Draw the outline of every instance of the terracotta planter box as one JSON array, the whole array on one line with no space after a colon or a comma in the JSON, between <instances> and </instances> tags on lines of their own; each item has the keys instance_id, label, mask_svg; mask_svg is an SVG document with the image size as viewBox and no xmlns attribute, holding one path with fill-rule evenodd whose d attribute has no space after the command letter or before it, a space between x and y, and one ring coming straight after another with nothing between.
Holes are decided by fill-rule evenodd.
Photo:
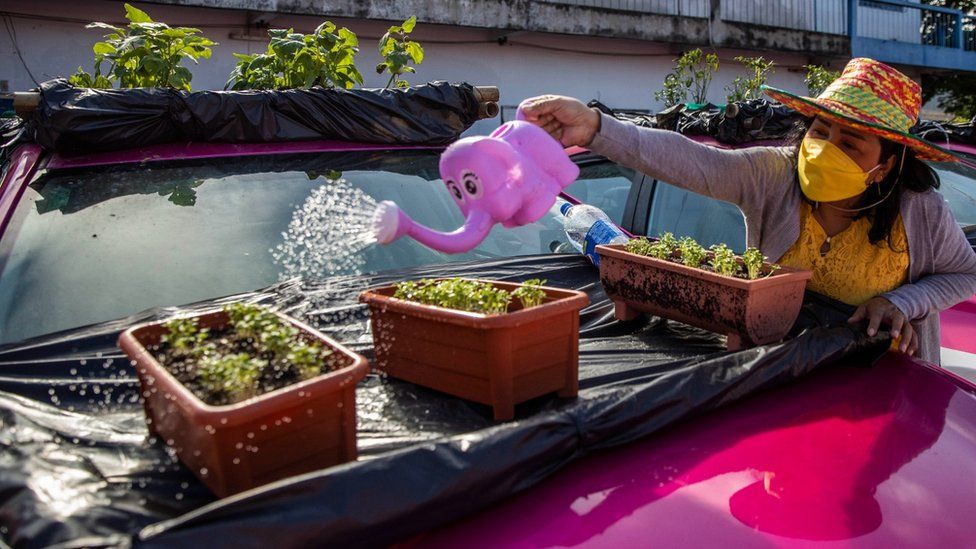
<instances>
[{"instance_id":1,"label":"terracotta planter box","mask_svg":"<svg viewBox=\"0 0 976 549\"><path fill-rule=\"evenodd\" d=\"M352 460L357 457L355 391L356 383L365 376L370 366L363 357L351 352L318 331L287 316L278 314L284 321L300 329L306 340L318 342L334 351L330 358L339 368L316 377L235 404L216 406L206 404L172 376L154 357L148 348L159 344L161 336L167 332L162 322L134 327L120 335L119 345L134 363L141 385L150 431L175 449L182 462L220 498L273 481ZM218 329L227 325L227 315L220 311L198 316L200 326Z\"/></svg>"},{"instance_id":2,"label":"terracotta planter box","mask_svg":"<svg viewBox=\"0 0 976 549\"><path fill-rule=\"evenodd\" d=\"M578 392L579 311L588 304L588 297L582 292L543 287L547 297L541 305L524 310L516 297L507 314L487 315L443 308L393 298L394 285L363 291L359 300L369 305L377 368L391 376L463 398L492 406L495 420L513 419L516 404L553 392L562 397L575 397ZM513 292L520 284L486 281L499 288Z\"/></svg>"},{"instance_id":3,"label":"terracotta planter box","mask_svg":"<svg viewBox=\"0 0 976 549\"><path fill-rule=\"evenodd\" d=\"M728 350L780 341L787 334L799 314L807 280L812 276L812 272L784 267L770 276L754 280L729 277L667 261L625 252L624 245L609 245L595 248L601 259L600 270L601 282L608 297L614 301L616 318L627 321L642 312L674 320L728 336Z\"/></svg>"}]
</instances>

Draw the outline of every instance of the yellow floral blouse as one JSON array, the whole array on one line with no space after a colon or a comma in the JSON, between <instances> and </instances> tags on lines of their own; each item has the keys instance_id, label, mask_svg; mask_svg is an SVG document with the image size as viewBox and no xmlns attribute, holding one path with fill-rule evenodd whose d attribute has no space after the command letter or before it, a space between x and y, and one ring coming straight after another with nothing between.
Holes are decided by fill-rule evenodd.
<instances>
[{"instance_id":1,"label":"yellow floral blouse","mask_svg":"<svg viewBox=\"0 0 976 549\"><path fill-rule=\"evenodd\" d=\"M867 237L872 222L866 218L857 219L845 230L831 238L829 251L821 257L820 250L828 236L812 214L812 208L807 202L801 202L800 237L778 262L783 265L812 270L813 275L808 284L809 289L851 305L857 306L876 296L899 287L907 280L909 263L908 245L903 221L899 215L892 229L891 240L894 250L884 242L873 246Z\"/></svg>"}]
</instances>

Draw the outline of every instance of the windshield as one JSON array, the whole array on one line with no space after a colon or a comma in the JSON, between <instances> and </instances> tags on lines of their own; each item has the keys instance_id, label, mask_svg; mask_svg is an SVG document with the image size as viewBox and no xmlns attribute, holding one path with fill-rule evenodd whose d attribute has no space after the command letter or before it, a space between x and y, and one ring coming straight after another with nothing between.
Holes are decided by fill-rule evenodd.
<instances>
[{"instance_id":1,"label":"windshield","mask_svg":"<svg viewBox=\"0 0 976 549\"><path fill-rule=\"evenodd\" d=\"M214 159L200 161L117 166L44 174L27 189L0 246L0 344L126 316L152 307L177 305L258 289L293 276L317 278L398 269L449 262L567 251L565 234L555 208L537 223L513 229L495 228L481 245L467 254L445 255L405 238L387 246L351 244L357 235L335 231L337 216L349 220L349 226L366 227L376 201L392 200L417 221L437 230L454 230L464 219L438 177L439 150L396 150ZM336 240L349 239L350 246L339 246L346 257L336 258Z\"/></svg>"}]
</instances>

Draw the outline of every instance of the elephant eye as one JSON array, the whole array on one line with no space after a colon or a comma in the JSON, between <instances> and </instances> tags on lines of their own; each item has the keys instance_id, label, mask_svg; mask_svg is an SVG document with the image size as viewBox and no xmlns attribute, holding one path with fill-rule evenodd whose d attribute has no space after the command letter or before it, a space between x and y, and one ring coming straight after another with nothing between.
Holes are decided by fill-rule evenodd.
<instances>
[{"instance_id":1,"label":"elephant eye","mask_svg":"<svg viewBox=\"0 0 976 549\"><path fill-rule=\"evenodd\" d=\"M477 198L481 196L481 185L477 175L471 172L465 172L462 176L462 181L465 191L473 197Z\"/></svg>"},{"instance_id":2,"label":"elephant eye","mask_svg":"<svg viewBox=\"0 0 976 549\"><path fill-rule=\"evenodd\" d=\"M465 200L463 194L460 189L457 185L453 180L447 180L445 183L449 190L456 200L461 201Z\"/></svg>"}]
</instances>

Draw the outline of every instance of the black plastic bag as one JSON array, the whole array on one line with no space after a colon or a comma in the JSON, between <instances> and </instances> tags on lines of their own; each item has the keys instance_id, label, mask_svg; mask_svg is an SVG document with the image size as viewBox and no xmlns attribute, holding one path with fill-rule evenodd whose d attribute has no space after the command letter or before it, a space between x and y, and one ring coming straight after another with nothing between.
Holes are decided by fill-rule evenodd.
<instances>
[{"instance_id":1,"label":"black plastic bag","mask_svg":"<svg viewBox=\"0 0 976 549\"><path fill-rule=\"evenodd\" d=\"M368 89L348 90L315 88L274 91L211 91L187 92L161 88L113 89L86 89L74 87L62 78L40 84L42 100L28 121L28 137L47 149L69 154L131 148L171 142L260 142L332 139L368 143L395 144L445 144L457 139L478 117L478 103L471 85L436 82L406 89L372 90Z\"/></svg>"},{"instance_id":2,"label":"black plastic bag","mask_svg":"<svg viewBox=\"0 0 976 549\"><path fill-rule=\"evenodd\" d=\"M715 128L714 138L723 143L734 144L763 140L781 140L787 138L794 130L798 123L806 118L781 104L771 102L765 99L756 99L731 103L725 108Z\"/></svg>"},{"instance_id":3,"label":"black plastic bag","mask_svg":"<svg viewBox=\"0 0 976 549\"><path fill-rule=\"evenodd\" d=\"M934 121L921 120L909 132L935 144L944 146L950 143L957 143L976 146L976 116L967 123L942 123Z\"/></svg>"},{"instance_id":4,"label":"black plastic bag","mask_svg":"<svg viewBox=\"0 0 976 549\"><path fill-rule=\"evenodd\" d=\"M779 344L727 354L716 335L652 317L618 323L590 262L578 255L552 255L424 267L407 272L323 280L290 280L253 293L189 305L180 311L205 309L233 299L262 303L301 318L370 358L372 353L367 310L356 299L360 289L410 277L465 276L510 280L543 277L556 286L586 291L592 303L581 312L580 397L574 401L545 397L518 406L515 422L495 424L487 407L372 374L357 389L360 461L291 479L218 502L161 442L147 436L135 373L114 344L119 332L134 323L173 316L177 308L161 308L127 318L0 347L0 443L5 447L0 472L0 537L16 547L72 543L77 546L141 544L164 546L255 546L273 538L280 548L330 543L381 546L476 511L529 487L571 461L595 449L622 444L647 435L679 419L704 412L800 376L859 350L874 351L873 342L846 324L847 313L810 299L798 324L796 337Z\"/></svg>"}]
</instances>

